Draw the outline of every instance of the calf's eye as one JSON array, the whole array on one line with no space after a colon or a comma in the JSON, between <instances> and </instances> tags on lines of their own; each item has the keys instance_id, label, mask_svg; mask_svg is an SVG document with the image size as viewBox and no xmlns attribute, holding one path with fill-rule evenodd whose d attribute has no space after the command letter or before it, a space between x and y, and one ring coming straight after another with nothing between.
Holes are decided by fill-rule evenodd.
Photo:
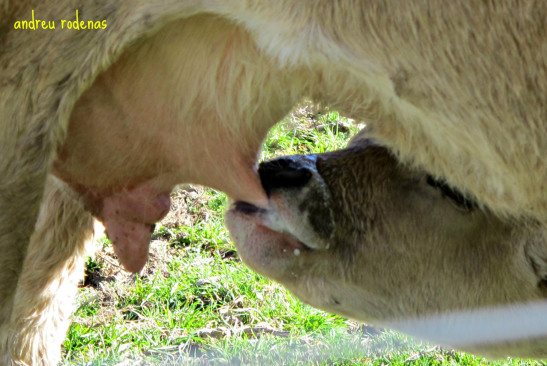
<instances>
[{"instance_id":1,"label":"calf's eye","mask_svg":"<svg viewBox=\"0 0 547 366\"><path fill-rule=\"evenodd\" d=\"M467 211L470 211L476 209L477 205L475 201L465 197L463 193L454 188L450 187L445 180L441 179L434 179L431 175L427 175L426 180L427 184L433 187L441 192L443 196L451 200L457 207Z\"/></svg>"}]
</instances>

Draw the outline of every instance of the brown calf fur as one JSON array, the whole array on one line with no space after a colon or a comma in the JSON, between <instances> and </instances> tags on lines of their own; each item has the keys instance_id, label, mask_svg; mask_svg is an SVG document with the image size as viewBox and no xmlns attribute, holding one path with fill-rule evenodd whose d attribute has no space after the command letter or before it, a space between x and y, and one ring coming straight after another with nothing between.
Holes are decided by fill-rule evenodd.
<instances>
[{"instance_id":1,"label":"brown calf fur","mask_svg":"<svg viewBox=\"0 0 547 366\"><path fill-rule=\"evenodd\" d=\"M203 183L225 191L233 198L267 208L268 202L254 168L257 152L265 132L305 96L330 106L348 116L366 121L372 136L406 164L424 169L472 196L494 216L543 222L547 221L546 103L546 33L547 3L541 0L516 2L511 0L454 2L346 1L148 0L56 0L52 2L1 0L0 5L0 247L0 354L3 364L53 364L59 357L58 348L45 344L50 334L64 334L66 321L51 321L51 314L64 319L65 310L57 312L59 297L40 295L43 282L31 282L27 262L52 282L71 260L78 261L90 221L76 218L91 213L104 222L122 262L129 270L138 271L145 263L150 226L169 208L168 194L174 184L185 182ZM79 21L104 21L106 29L61 29L62 20L74 22L78 11ZM33 9L35 18L55 22L56 29L17 29L18 22L31 20ZM42 255L57 245L67 251L41 264ZM66 207L65 214L56 213L57 207ZM45 319L29 326L38 315ZM74 283L74 277L68 275L64 281Z\"/></svg>"},{"instance_id":2,"label":"brown calf fur","mask_svg":"<svg viewBox=\"0 0 547 366\"><path fill-rule=\"evenodd\" d=\"M547 334L543 315L547 310L547 302L540 306L546 295L547 254L546 227L532 221L501 219L424 171L403 166L390 151L370 140L357 139L348 149L318 155L285 157L261 164L259 171L270 201L267 210L238 201L227 214L226 220L242 259L251 268L282 283L302 300L316 307L367 322L397 328L433 341L491 357L547 357ZM530 335L522 332L535 321L544 327L533 326ZM492 317L491 312L499 312L498 318Z\"/></svg>"}]
</instances>

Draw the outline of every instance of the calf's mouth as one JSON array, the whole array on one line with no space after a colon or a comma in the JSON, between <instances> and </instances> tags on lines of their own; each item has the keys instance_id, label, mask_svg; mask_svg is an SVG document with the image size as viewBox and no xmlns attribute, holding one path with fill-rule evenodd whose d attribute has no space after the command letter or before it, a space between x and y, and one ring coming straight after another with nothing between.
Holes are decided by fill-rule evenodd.
<instances>
[{"instance_id":1,"label":"calf's mouth","mask_svg":"<svg viewBox=\"0 0 547 366\"><path fill-rule=\"evenodd\" d=\"M310 252L328 250L334 234L333 214L330 205L330 192L316 167L317 155L284 157L261 163L258 170L262 185L268 197L268 204L266 208L239 201L234 203L226 214L226 223L232 235L244 262L259 273L276 278L289 266L300 260Z\"/></svg>"}]
</instances>

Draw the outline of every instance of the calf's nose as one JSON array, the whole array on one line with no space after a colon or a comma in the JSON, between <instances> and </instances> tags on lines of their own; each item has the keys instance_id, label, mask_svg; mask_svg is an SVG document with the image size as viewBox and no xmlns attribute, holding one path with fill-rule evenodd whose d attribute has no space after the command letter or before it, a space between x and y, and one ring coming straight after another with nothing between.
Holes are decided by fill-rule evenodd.
<instances>
[{"instance_id":1,"label":"calf's nose","mask_svg":"<svg viewBox=\"0 0 547 366\"><path fill-rule=\"evenodd\" d=\"M306 166L307 164L298 157L284 157L261 163L258 170L262 185L268 196L276 189L298 189L303 187L308 183L312 176L312 171Z\"/></svg>"}]
</instances>

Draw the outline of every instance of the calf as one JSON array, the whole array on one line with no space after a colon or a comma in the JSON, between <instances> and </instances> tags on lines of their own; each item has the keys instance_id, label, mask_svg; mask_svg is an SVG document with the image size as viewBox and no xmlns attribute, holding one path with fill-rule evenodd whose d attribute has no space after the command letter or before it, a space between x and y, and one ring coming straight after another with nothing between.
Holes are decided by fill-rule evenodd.
<instances>
[{"instance_id":1,"label":"calf","mask_svg":"<svg viewBox=\"0 0 547 366\"><path fill-rule=\"evenodd\" d=\"M339 151L317 155L284 157L260 164L259 172L270 201L267 210L244 202L236 202L227 213L226 220L241 257L249 267L283 284L305 302L322 309L368 322L394 327L440 342L492 357L547 357L546 306L537 306L547 295L547 228L533 220L501 219L478 203L472 196L456 190L422 170L405 166L387 149L371 140L358 138L350 147ZM502 305L507 312L499 312ZM490 316L497 311L497 319Z\"/></svg>"}]
</instances>

